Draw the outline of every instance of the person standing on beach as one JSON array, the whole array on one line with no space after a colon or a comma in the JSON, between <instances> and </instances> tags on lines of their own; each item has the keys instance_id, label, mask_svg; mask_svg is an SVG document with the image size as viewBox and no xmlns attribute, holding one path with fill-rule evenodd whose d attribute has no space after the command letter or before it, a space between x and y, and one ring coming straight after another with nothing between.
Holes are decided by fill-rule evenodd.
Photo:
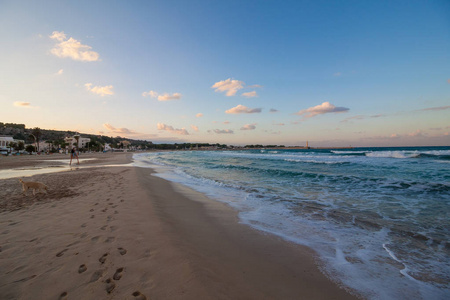
<instances>
[{"instance_id":1,"label":"person standing on beach","mask_svg":"<svg viewBox=\"0 0 450 300\"><path fill-rule=\"evenodd\" d=\"M70 166L72 162L72 159L76 157L77 160L77 164L79 164L79 160L78 155L75 149L75 148L74 146L71 150L70 162Z\"/></svg>"}]
</instances>

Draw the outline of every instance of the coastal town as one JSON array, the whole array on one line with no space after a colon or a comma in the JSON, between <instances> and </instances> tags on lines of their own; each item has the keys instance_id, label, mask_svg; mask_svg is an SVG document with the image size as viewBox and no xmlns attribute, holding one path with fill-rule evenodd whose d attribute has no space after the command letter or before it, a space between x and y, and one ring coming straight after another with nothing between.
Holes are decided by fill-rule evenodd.
<instances>
[{"instance_id":1,"label":"coastal town","mask_svg":"<svg viewBox=\"0 0 450 300\"><path fill-rule=\"evenodd\" d=\"M99 135L85 134L81 134L77 132L67 131L44 130L39 128L25 128L24 124L0 123L0 155L46 154L51 154L55 153L68 154L74 147L77 151L84 152L120 152L154 150L226 150L249 149L330 149L326 147L309 147L308 140L304 146L267 145L256 144L246 145L230 145L215 143L167 143L155 144L150 141L135 140L121 137L110 137ZM332 149L349 149L353 147L333 147Z\"/></svg>"}]
</instances>

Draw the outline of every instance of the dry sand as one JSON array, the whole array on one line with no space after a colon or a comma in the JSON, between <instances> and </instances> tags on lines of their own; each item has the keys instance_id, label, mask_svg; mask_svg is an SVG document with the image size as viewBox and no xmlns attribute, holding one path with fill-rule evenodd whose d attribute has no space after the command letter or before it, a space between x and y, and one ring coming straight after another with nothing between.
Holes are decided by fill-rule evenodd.
<instances>
[{"instance_id":1,"label":"dry sand","mask_svg":"<svg viewBox=\"0 0 450 300\"><path fill-rule=\"evenodd\" d=\"M80 158L97 158L83 161L72 169L68 168L68 156L60 155L0 158L0 169L58 166L54 159L64 159L62 172L37 175L23 179L27 181L40 181L49 186L48 194L22 196L18 178L0 179L0 299L352 299L356 298L321 274L315 264L313 251L252 229L239 223L236 212L224 204L213 201L201 194L151 175L153 170L130 166L131 153L81 155ZM113 164L123 166L104 166Z\"/></svg>"}]
</instances>

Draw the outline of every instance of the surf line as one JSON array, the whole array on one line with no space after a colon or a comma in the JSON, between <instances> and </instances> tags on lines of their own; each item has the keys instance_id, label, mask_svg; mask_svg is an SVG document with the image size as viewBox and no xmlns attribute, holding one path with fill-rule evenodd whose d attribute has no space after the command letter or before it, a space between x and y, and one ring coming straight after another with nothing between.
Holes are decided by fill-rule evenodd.
<instances>
[{"instance_id":1,"label":"surf line","mask_svg":"<svg viewBox=\"0 0 450 300\"><path fill-rule=\"evenodd\" d=\"M404 263L399 259L396 256L391 250L389 250L385 243L382 244L383 248L385 249L392 259L393 259L404 266L404 268L400 270L400 273L406 277L416 282L421 282L408 274L408 268L406 264Z\"/></svg>"}]
</instances>

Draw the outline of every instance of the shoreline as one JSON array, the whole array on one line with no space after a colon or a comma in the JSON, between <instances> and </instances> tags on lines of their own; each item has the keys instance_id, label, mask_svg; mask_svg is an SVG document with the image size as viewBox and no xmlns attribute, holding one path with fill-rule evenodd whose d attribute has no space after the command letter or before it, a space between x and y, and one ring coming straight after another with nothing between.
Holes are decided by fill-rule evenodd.
<instances>
[{"instance_id":1,"label":"shoreline","mask_svg":"<svg viewBox=\"0 0 450 300\"><path fill-rule=\"evenodd\" d=\"M16 209L0 207L0 235L3 241L0 247L0 296L10 299L70 299L74 297L88 299L146 299L183 299L356 299L321 273L315 261L313 250L256 230L238 222L237 212L227 205L210 199L195 191L152 175L153 169L127 166L131 161L132 153L101 155L97 161L83 161L78 169L62 173L52 173L32 176L31 179L45 182L51 188L48 195L23 196L16 178L0 180L0 196L17 205ZM38 162L30 160L28 165L45 165L45 159ZM18 157L19 165L23 166L27 164ZM123 166L104 167L112 164L123 164ZM0 160L0 170L5 165Z\"/></svg>"}]
</instances>

